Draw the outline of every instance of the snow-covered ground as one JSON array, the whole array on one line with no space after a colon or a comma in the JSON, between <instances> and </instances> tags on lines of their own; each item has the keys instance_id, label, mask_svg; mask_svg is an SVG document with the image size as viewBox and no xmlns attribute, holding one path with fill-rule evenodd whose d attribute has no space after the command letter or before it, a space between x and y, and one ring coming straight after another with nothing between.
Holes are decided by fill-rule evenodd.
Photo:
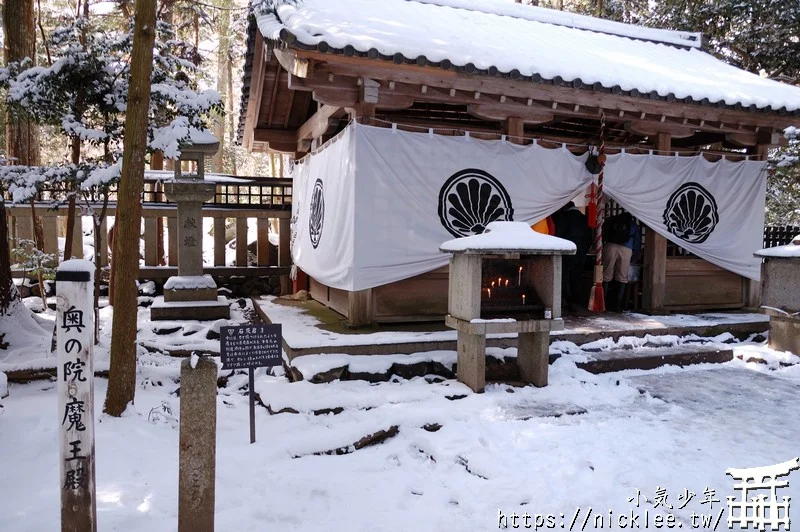
<instances>
[{"instance_id":1,"label":"snow-covered ground","mask_svg":"<svg viewBox=\"0 0 800 532\"><path fill-rule=\"evenodd\" d=\"M274 411L289 407L300 413L270 414L259 406L256 413L258 442L249 445L245 374L236 374L218 396L216 529L221 530L331 530L464 531L497 529L499 515L549 513L569 523L575 511L665 513L653 506L656 488L665 488L679 522L690 529L691 512L716 517L722 504L701 504L706 488L715 490L717 500L734 494L727 468L775 464L796 457L800 428L786 417L798 409L798 367L776 369L737 362L722 366L650 371L645 378L659 377L660 382L640 381L635 372L594 376L577 369L571 361L562 358L551 368L551 386L541 389L492 385L480 396L454 381L427 383L423 378L372 385L365 382L293 383L258 371L256 389ZM175 531L177 515L177 467L179 398L174 395L179 361L151 354L141 356L136 405L120 420L97 414L97 490L99 530ZM59 517L56 404L54 382L12 385L0 421L0 530L18 531L56 530ZM356 450L347 448L365 436L397 426L397 434L381 444ZM101 411L107 381L96 379L96 412ZM790 477L790 488L780 492L798 501L800 480ZM650 500L637 507L628 501L638 490ZM686 507L678 511L684 489L696 494ZM340 414L313 415L313 410L343 408ZM317 455L337 448L345 455Z\"/></svg>"},{"instance_id":2,"label":"snow-covered ground","mask_svg":"<svg viewBox=\"0 0 800 532\"><path fill-rule=\"evenodd\" d=\"M570 348L550 368L550 385L543 389L492 384L481 395L452 380L418 378L377 384L353 381L324 384L289 383L278 367L273 376L257 369L255 388L267 408L256 406L257 443L249 445L246 373L219 372L231 376L217 398L217 530L448 531L494 530L516 514L552 514L556 528L567 528L578 511L574 529L596 530L594 516L635 512L642 527L644 515L674 513L682 528L710 529L721 514L718 529L726 529L725 496L736 494L726 469L776 464L797 457L800 428L790 415L800 409L800 369L798 356L772 351L759 341L728 344L737 355L756 356L767 364L734 361L727 364L591 375L577 368ZM102 377L95 380L98 520L100 530L165 531L176 530L178 469L179 359L160 354L156 345L140 350L136 402L121 419L101 414L107 383ZM0 531L56 530L59 525L59 494L56 389L53 381L9 385L10 395L0 402ZM140 340L172 348L204 349L216 342L208 337L215 324L190 324L172 333L167 322L157 335L143 310L140 314ZM49 328L23 313L16 327L30 338L39 333L41 345L49 344ZM97 369L106 361L111 310L103 309ZM780 495L800 499L800 473L793 473ZM15 362L3 361L7 366L32 363L22 341L16 338ZM389 436L386 442L361 448L356 442L384 430ZM672 511L656 505L655 494L665 488ZM712 526L693 526L692 512L712 520ZM380 363L380 357L363 357L363 370ZM702 503L710 489L720 502ZM244 310L234 306L234 320L244 320ZM695 494L682 509L685 496L685 489ZM590 348L607 348L609 343L595 342Z\"/></svg>"}]
</instances>

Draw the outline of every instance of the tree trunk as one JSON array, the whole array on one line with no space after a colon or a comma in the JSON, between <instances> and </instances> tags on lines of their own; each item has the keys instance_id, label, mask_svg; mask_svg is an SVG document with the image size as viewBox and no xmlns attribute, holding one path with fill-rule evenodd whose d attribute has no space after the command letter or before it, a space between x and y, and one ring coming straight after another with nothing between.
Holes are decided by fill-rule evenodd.
<instances>
[{"instance_id":1,"label":"tree trunk","mask_svg":"<svg viewBox=\"0 0 800 532\"><path fill-rule=\"evenodd\" d=\"M221 9L219 13L219 22L217 34L219 41L217 56L217 92L222 96L222 109L215 118L215 135L219 140L219 148L213 159L214 172L224 173L224 165L226 138L226 115L232 103L228 101L227 87L228 83L228 68L231 32L230 27L230 0L218 0L217 4Z\"/></svg>"},{"instance_id":2,"label":"tree trunk","mask_svg":"<svg viewBox=\"0 0 800 532\"><path fill-rule=\"evenodd\" d=\"M3 7L3 24L5 36L5 47L4 52L6 64L23 60L29 58L35 62L35 31L34 0L7 0ZM18 164L28 166L37 166L40 162L38 128L27 119L6 119L6 153L8 158L15 158ZM4 206L2 212L3 219L0 225L0 282L3 286L0 290L0 309L6 309L16 293L7 283L11 283L10 270L10 251L8 247L8 225ZM37 249L43 250L43 231L41 221L36 215L31 201L32 224L34 231L34 239ZM39 272L39 284L44 299L44 289L42 276Z\"/></svg>"},{"instance_id":3,"label":"tree trunk","mask_svg":"<svg viewBox=\"0 0 800 532\"><path fill-rule=\"evenodd\" d=\"M82 221L77 218L76 207L76 199L77 189L69 191L65 240L64 259L68 260L73 257L83 259L83 248L74 250L74 227L77 222L79 225L79 229L82 233ZM80 136L71 136L71 161L75 166L80 163L82 142ZM83 115L85 95L83 89L78 87L75 103L74 116L79 118ZM88 0L79 0L76 13L87 20L89 16L89 4ZM85 30L83 30L79 38L80 45L85 47L86 41Z\"/></svg>"},{"instance_id":4,"label":"tree trunk","mask_svg":"<svg viewBox=\"0 0 800 532\"><path fill-rule=\"evenodd\" d=\"M73 250L74 242L74 227L77 222L76 217L76 200L75 195L78 191L72 190L69 191L66 228L64 255L64 259L68 260L74 256L81 259L83 258L83 250ZM80 163L80 159L81 141L79 137L72 137L71 142L71 162L76 165ZM79 94L78 100L81 99Z\"/></svg>"},{"instance_id":5,"label":"tree trunk","mask_svg":"<svg viewBox=\"0 0 800 532\"><path fill-rule=\"evenodd\" d=\"M14 286L11 274L10 255L10 251L8 243L8 229L7 218L4 199L0 195L0 316L4 315L7 311L13 300L17 298L18 294Z\"/></svg>"},{"instance_id":6,"label":"tree trunk","mask_svg":"<svg viewBox=\"0 0 800 532\"><path fill-rule=\"evenodd\" d=\"M143 186L147 137L147 129L156 18L156 0L135 0L135 20L129 91L124 136L125 140L121 179L119 187L114 249L114 257L118 267L114 269L115 301L114 307L109 379L104 412L113 416L120 416L135 398L136 376L137 292L136 281L139 271L139 242L141 219L140 192Z\"/></svg>"},{"instance_id":7,"label":"tree trunk","mask_svg":"<svg viewBox=\"0 0 800 532\"><path fill-rule=\"evenodd\" d=\"M228 135L229 133L228 146L235 147L235 135L236 129L234 107L233 84L233 68L230 49L230 44L229 49L226 59L227 87L227 104L226 111L228 118ZM232 175L238 175L238 167L235 152L232 152L231 169Z\"/></svg>"}]
</instances>

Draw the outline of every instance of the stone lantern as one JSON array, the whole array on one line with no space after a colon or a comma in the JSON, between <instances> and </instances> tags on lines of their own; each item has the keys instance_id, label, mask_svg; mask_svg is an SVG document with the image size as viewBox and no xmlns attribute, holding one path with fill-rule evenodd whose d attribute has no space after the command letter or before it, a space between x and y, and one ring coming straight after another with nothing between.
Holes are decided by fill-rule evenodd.
<instances>
[{"instance_id":1,"label":"stone lantern","mask_svg":"<svg viewBox=\"0 0 800 532\"><path fill-rule=\"evenodd\" d=\"M762 249L754 254L764 259L762 266L762 282L761 311L770 316L769 346L776 350L800 354L800 234L788 245Z\"/></svg>"},{"instance_id":2,"label":"stone lantern","mask_svg":"<svg viewBox=\"0 0 800 532\"><path fill-rule=\"evenodd\" d=\"M519 222L491 222L482 234L447 241L440 246L440 251L452 253L449 272L448 314L445 321L448 326L457 330L457 379L476 392L482 392L485 385L485 351L487 334L506 333L518 333L518 366L523 381L539 387L547 386L550 331L564 329L561 314L561 295L562 255L574 255L577 247L570 241L534 232L527 223Z\"/></svg>"},{"instance_id":3,"label":"stone lantern","mask_svg":"<svg viewBox=\"0 0 800 532\"><path fill-rule=\"evenodd\" d=\"M225 319L230 318L230 307L225 297L218 296L216 283L211 276L203 274L203 229L202 204L215 196L215 183L204 182L204 158L215 154L219 148L219 142L211 133L193 132L190 144L181 145L181 157L175 164L175 175L172 181L165 183L165 192L167 199L177 204L178 276L170 277L164 285L164 296L156 299L151 307L151 320L189 319L202 320ZM183 161L195 161L196 173L183 174L182 166Z\"/></svg>"}]
</instances>

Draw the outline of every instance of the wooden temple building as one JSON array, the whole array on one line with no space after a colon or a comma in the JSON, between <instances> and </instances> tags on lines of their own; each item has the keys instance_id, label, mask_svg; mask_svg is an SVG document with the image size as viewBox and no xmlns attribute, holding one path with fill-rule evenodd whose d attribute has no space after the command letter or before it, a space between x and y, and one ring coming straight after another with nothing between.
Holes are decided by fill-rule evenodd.
<instances>
[{"instance_id":1,"label":"wooden temple building","mask_svg":"<svg viewBox=\"0 0 800 532\"><path fill-rule=\"evenodd\" d=\"M250 17L239 133L240 143L253 152L279 151L300 158L318 148L352 121L416 131L434 128L437 134L496 139L505 134L510 142L558 146L566 142L572 152L581 153L598 143L601 115L606 121L606 149L693 155L703 153L710 159L766 158L769 149L783 142L782 129L800 122L800 89L762 78L718 61L704 51L702 35L643 28L507 2L464 0L305 0L297 6L281 6L274 12ZM640 309L651 312L756 307L760 284L686 253L653 231L645 231ZM312 278L307 281L312 297L348 317L351 324L439 317L447 312L447 268L390 284L354 292L329 288ZM721 87L729 97L715 99L711 94ZM602 72L601 76L581 76L586 70Z\"/></svg>"}]
</instances>

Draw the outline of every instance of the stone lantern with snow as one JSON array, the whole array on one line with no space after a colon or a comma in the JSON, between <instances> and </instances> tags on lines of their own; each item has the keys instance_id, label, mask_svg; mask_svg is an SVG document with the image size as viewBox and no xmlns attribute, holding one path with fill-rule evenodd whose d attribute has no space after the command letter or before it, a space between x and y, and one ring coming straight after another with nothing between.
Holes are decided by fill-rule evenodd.
<instances>
[{"instance_id":1,"label":"stone lantern with snow","mask_svg":"<svg viewBox=\"0 0 800 532\"><path fill-rule=\"evenodd\" d=\"M769 344L771 348L800 355L800 234L787 245L763 249L754 254L764 259L762 266L762 311L770 316Z\"/></svg>"},{"instance_id":2,"label":"stone lantern with snow","mask_svg":"<svg viewBox=\"0 0 800 532\"><path fill-rule=\"evenodd\" d=\"M550 331L564 329L561 314L561 295L562 255L574 255L577 247L570 241L534 232L528 224L521 222L491 222L482 234L447 241L440 246L440 251L451 253L449 274L448 314L445 323L458 331L457 350L457 378L476 392L482 392L485 385L485 357L486 335L497 333L518 333L518 363L522 381L541 387L547 385L549 338Z\"/></svg>"},{"instance_id":3,"label":"stone lantern with snow","mask_svg":"<svg viewBox=\"0 0 800 532\"><path fill-rule=\"evenodd\" d=\"M230 315L230 308L225 298L218 296L216 283L211 276L203 274L203 230L202 203L214 197L216 184L204 181L204 158L215 154L219 148L219 140L209 133L194 130L191 135L190 142L181 146L181 156L175 164L175 175L173 180L165 183L166 198L177 203L178 233L178 276L170 277L164 285L164 296L156 299L151 307L151 319L156 320L193 319L200 320L227 319ZM184 175L182 162L195 162L196 171Z\"/></svg>"}]
</instances>

